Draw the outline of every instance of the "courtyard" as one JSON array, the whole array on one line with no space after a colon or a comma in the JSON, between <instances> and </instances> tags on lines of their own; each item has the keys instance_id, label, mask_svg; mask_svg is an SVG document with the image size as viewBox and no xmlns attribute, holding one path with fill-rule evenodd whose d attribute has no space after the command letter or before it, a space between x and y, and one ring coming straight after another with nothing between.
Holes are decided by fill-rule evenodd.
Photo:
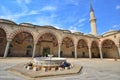
<instances>
[{"instance_id":1,"label":"courtyard","mask_svg":"<svg viewBox=\"0 0 120 80\"><path fill-rule=\"evenodd\" d=\"M22 63L26 63L31 61L32 59L33 58L15 57L11 57L5 58L5 59L1 57L0 60L0 80L57 80L55 79L60 80L120 80L120 69L119 71L120 66L120 62L119 58L116 62L114 59L95 59L97 58L92 59L86 58L87 59L80 58L76 59L72 58L67 58L67 61L72 63L77 64L83 67L80 73L76 74L68 75L52 76L47 77L31 78L27 77L17 74L14 73L6 70L7 69L18 64Z\"/></svg>"}]
</instances>

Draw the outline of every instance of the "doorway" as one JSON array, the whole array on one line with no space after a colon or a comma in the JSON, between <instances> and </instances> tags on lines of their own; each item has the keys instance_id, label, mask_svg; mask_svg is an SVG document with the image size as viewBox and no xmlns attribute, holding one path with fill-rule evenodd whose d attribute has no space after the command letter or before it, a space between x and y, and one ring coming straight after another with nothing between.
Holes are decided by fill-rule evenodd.
<instances>
[{"instance_id":1,"label":"doorway","mask_svg":"<svg viewBox=\"0 0 120 80\"><path fill-rule=\"evenodd\" d=\"M50 48L48 47L44 48L43 47L42 55L43 53L43 57L48 57L48 54L50 54Z\"/></svg>"},{"instance_id":2,"label":"doorway","mask_svg":"<svg viewBox=\"0 0 120 80\"><path fill-rule=\"evenodd\" d=\"M85 58L86 56L85 52L82 52L82 58Z\"/></svg>"}]
</instances>

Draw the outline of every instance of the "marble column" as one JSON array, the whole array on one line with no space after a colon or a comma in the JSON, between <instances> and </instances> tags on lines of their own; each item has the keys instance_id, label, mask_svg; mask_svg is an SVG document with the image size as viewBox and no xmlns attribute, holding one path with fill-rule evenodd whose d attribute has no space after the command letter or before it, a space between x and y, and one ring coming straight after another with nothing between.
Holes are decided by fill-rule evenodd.
<instances>
[{"instance_id":1,"label":"marble column","mask_svg":"<svg viewBox=\"0 0 120 80\"><path fill-rule=\"evenodd\" d=\"M58 46L58 57L62 57L60 55L61 47L61 43L59 43Z\"/></svg>"},{"instance_id":2,"label":"marble column","mask_svg":"<svg viewBox=\"0 0 120 80\"><path fill-rule=\"evenodd\" d=\"M118 53L119 59L120 57L120 45L118 44L117 43Z\"/></svg>"},{"instance_id":3,"label":"marble column","mask_svg":"<svg viewBox=\"0 0 120 80\"><path fill-rule=\"evenodd\" d=\"M7 41L6 48L5 47L4 57L7 57L8 52L10 44L11 41Z\"/></svg>"},{"instance_id":4,"label":"marble column","mask_svg":"<svg viewBox=\"0 0 120 80\"><path fill-rule=\"evenodd\" d=\"M103 59L102 48L103 47L99 47L100 58Z\"/></svg>"},{"instance_id":5,"label":"marble column","mask_svg":"<svg viewBox=\"0 0 120 80\"><path fill-rule=\"evenodd\" d=\"M120 47L118 47L119 56L120 58Z\"/></svg>"},{"instance_id":6,"label":"marble column","mask_svg":"<svg viewBox=\"0 0 120 80\"><path fill-rule=\"evenodd\" d=\"M33 53L32 58L34 58L35 57L36 49L37 44L35 42L34 44Z\"/></svg>"},{"instance_id":7,"label":"marble column","mask_svg":"<svg viewBox=\"0 0 120 80\"><path fill-rule=\"evenodd\" d=\"M91 59L92 58L91 53L91 47L90 46L88 47L89 51L89 58Z\"/></svg>"},{"instance_id":8,"label":"marble column","mask_svg":"<svg viewBox=\"0 0 120 80\"><path fill-rule=\"evenodd\" d=\"M75 58L77 58L77 44L74 44L75 52Z\"/></svg>"}]
</instances>

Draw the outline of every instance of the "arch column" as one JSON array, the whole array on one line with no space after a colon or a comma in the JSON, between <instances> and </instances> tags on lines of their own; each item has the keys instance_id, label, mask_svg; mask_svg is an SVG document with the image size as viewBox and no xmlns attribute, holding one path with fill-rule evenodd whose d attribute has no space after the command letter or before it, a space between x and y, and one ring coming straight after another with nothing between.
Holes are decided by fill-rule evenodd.
<instances>
[{"instance_id":1,"label":"arch column","mask_svg":"<svg viewBox=\"0 0 120 80\"><path fill-rule=\"evenodd\" d=\"M75 58L77 58L77 44L74 44L75 54Z\"/></svg>"},{"instance_id":2,"label":"arch column","mask_svg":"<svg viewBox=\"0 0 120 80\"><path fill-rule=\"evenodd\" d=\"M35 42L34 45L32 57L33 59L35 56L36 50L37 42Z\"/></svg>"},{"instance_id":3,"label":"arch column","mask_svg":"<svg viewBox=\"0 0 120 80\"><path fill-rule=\"evenodd\" d=\"M58 43L58 57L61 57L60 53L61 49L61 43Z\"/></svg>"},{"instance_id":4,"label":"arch column","mask_svg":"<svg viewBox=\"0 0 120 80\"><path fill-rule=\"evenodd\" d=\"M92 58L91 51L91 46L88 46L89 52L89 58L91 59Z\"/></svg>"},{"instance_id":5,"label":"arch column","mask_svg":"<svg viewBox=\"0 0 120 80\"><path fill-rule=\"evenodd\" d=\"M102 48L100 45L99 48L100 58L103 59Z\"/></svg>"},{"instance_id":6,"label":"arch column","mask_svg":"<svg viewBox=\"0 0 120 80\"><path fill-rule=\"evenodd\" d=\"M8 52L10 44L12 40L10 39L8 39L7 42L4 54L3 58L4 56L4 58L7 57Z\"/></svg>"},{"instance_id":7,"label":"arch column","mask_svg":"<svg viewBox=\"0 0 120 80\"><path fill-rule=\"evenodd\" d=\"M120 45L119 47L120 44L117 44L118 54L120 58Z\"/></svg>"}]
</instances>

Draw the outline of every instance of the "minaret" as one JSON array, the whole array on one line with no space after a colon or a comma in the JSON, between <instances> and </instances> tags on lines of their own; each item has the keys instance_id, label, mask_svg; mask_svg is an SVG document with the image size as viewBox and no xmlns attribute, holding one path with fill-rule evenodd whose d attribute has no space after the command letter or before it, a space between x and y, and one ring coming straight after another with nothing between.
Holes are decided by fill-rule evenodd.
<instances>
[{"instance_id":1,"label":"minaret","mask_svg":"<svg viewBox=\"0 0 120 80\"><path fill-rule=\"evenodd\" d=\"M91 30L91 34L97 36L98 35L97 32L96 23L96 19L94 13L93 6L92 8L92 3L90 1L90 20Z\"/></svg>"}]
</instances>

